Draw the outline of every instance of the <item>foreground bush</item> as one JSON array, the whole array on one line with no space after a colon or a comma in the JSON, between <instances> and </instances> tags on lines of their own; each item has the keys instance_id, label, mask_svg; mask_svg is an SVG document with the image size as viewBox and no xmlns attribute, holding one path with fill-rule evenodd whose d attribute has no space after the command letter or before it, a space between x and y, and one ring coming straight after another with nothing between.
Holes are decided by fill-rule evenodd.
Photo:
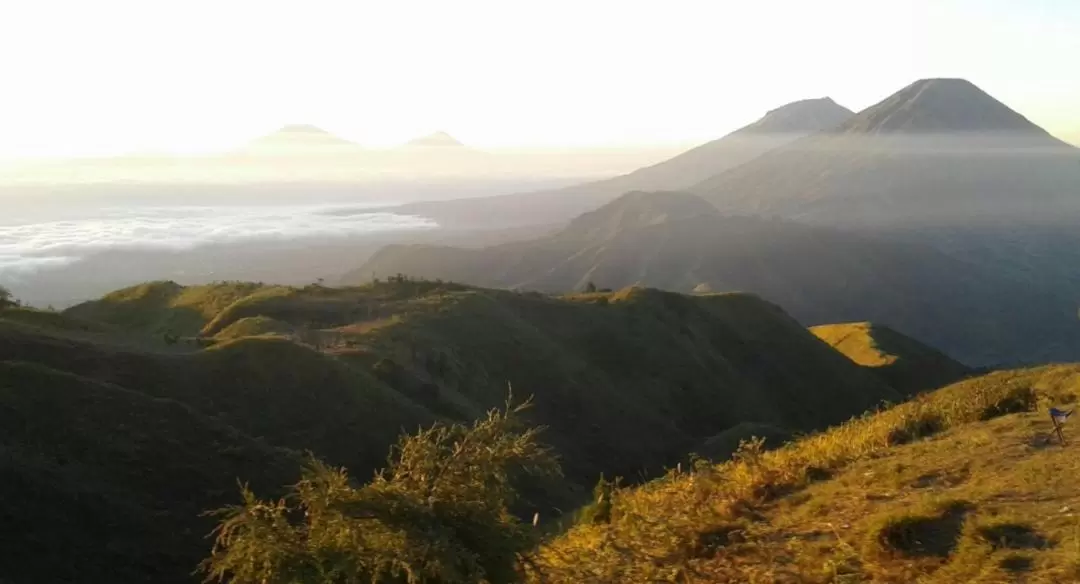
<instances>
[{"instance_id":1,"label":"foreground bush","mask_svg":"<svg viewBox=\"0 0 1080 584\"><path fill-rule=\"evenodd\" d=\"M343 469L333 469L314 460L290 495L279 501L261 501L245 487L242 504L215 512L223 516L211 556L202 567L211 579L247 584L396 582L475 583L491 582L510 583L521 580L523 555L535 546L535 529L512 516L507 508L516 495L510 480L520 471L536 474L559 474L559 466L550 451L536 441L537 429L521 430L516 416L525 406L509 407L502 411L493 411L472 426L438 425L402 439L391 453L389 466L365 486L354 486Z\"/></svg>"}]
</instances>

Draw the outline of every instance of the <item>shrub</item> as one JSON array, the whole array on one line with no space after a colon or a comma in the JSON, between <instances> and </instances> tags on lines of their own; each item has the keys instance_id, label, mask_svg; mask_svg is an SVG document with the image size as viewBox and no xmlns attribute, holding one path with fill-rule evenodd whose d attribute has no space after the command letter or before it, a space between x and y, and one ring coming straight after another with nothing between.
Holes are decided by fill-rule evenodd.
<instances>
[{"instance_id":1,"label":"shrub","mask_svg":"<svg viewBox=\"0 0 1080 584\"><path fill-rule=\"evenodd\" d=\"M956 548L961 536L965 516L972 507L967 503L959 501L950 501L933 505L930 509L910 511L878 518L876 527L870 530L864 550L867 556L935 557L946 558Z\"/></svg>"},{"instance_id":2,"label":"shrub","mask_svg":"<svg viewBox=\"0 0 1080 584\"><path fill-rule=\"evenodd\" d=\"M18 306L19 303L14 298L11 292L6 288L0 285L0 309L12 306Z\"/></svg>"},{"instance_id":3,"label":"shrub","mask_svg":"<svg viewBox=\"0 0 1080 584\"><path fill-rule=\"evenodd\" d=\"M612 499L613 491L617 486L619 479L612 481L607 481L602 474L593 491L593 497L591 503L583 508L580 513L580 522L594 524L605 524L610 523L612 512Z\"/></svg>"},{"instance_id":4,"label":"shrub","mask_svg":"<svg viewBox=\"0 0 1080 584\"><path fill-rule=\"evenodd\" d=\"M535 545L538 531L516 519L507 509L516 495L509 478L519 471L543 474L559 474L559 466L550 452L536 441L537 429L521 430L516 416L525 406L509 407L502 411L493 411L472 426L438 424L413 436L404 437L392 451L389 466L365 486L355 487L343 469L333 469L313 459L300 483L294 486L290 495L280 501L261 501L245 487L242 504L214 512L222 517L210 557L201 566L210 579L244 584L271 582L336 582L354 584L383 581L463 583L520 582L522 554Z\"/></svg>"},{"instance_id":5,"label":"shrub","mask_svg":"<svg viewBox=\"0 0 1080 584\"><path fill-rule=\"evenodd\" d=\"M406 377L406 371L399 363L387 358L383 358L374 363L372 371L376 377L388 385L396 389L400 390L404 388Z\"/></svg>"}]
</instances>

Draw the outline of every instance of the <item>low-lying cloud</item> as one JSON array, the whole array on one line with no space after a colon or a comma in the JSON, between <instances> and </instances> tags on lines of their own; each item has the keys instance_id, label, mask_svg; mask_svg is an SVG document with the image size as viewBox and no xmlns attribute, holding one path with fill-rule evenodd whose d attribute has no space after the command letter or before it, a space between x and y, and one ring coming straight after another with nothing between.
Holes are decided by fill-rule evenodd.
<instances>
[{"instance_id":1,"label":"low-lying cloud","mask_svg":"<svg viewBox=\"0 0 1080 584\"><path fill-rule=\"evenodd\" d=\"M176 206L120 208L102 209L74 219L0 224L0 275L11 275L64 266L99 252L118 249L183 250L211 244L296 239L314 237L342 237L393 231L431 229L437 225L425 218L374 211L336 213L328 206L292 206L261 207L198 207Z\"/></svg>"}]
</instances>

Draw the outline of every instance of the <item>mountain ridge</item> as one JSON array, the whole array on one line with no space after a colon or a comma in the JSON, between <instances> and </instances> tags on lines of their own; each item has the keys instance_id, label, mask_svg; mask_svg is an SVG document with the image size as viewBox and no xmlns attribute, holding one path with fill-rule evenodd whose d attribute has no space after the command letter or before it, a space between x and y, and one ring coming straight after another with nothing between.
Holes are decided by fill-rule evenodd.
<instances>
[{"instance_id":1,"label":"mountain ridge","mask_svg":"<svg viewBox=\"0 0 1080 584\"><path fill-rule=\"evenodd\" d=\"M725 170L733 168L766 152L812 133L838 125L853 113L827 97L794 102L771 110L760 119L718 139L707 142L666 160L619 176L553 190L511 194L456 201L412 203L395 208L396 212L426 216L445 226L479 227L548 224L563 222L631 191L680 190Z\"/></svg>"},{"instance_id":2,"label":"mountain ridge","mask_svg":"<svg viewBox=\"0 0 1080 584\"><path fill-rule=\"evenodd\" d=\"M906 87L860 113L835 130L807 136L705 180L690 188L725 213L775 216L823 226L876 229L944 224L973 224L1009 221L1054 222L1080 214L1080 203L1071 186L1080 182L1080 150L1060 141L969 82L957 80L922 80Z\"/></svg>"},{"instance_id":3,"label":"mountain ridge","mask_svg":"<svg viewBox=\"0 0 1080 584\"><path fill-rule=\"evenodd\" d=\"M777 303L808 325L866 320L887 325L930 344L966 363L978 365L1067 359L1080 353L1080 322L1063 316L1074 310L1069 299L1037 285L953 258L930 246L784 220L720 214L693 194L628 195L574 220L567 229L542 238L476 249L415 245L386 246L341 279L349 285L367 281L371 274L404 274L486 286L559 293L594 286L615 288L642 285L686 293L693 291L741 291L755 293ZM669 219L666 205L678 200L687 211ZM933 291L923 283L936 282Z\"/></svg>"}]
</instances>

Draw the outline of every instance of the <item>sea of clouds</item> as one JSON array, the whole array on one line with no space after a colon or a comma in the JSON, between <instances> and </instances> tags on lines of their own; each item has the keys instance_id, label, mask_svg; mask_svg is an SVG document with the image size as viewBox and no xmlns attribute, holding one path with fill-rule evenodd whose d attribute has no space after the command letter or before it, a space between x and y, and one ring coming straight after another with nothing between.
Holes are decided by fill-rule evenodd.
<instances>
[{"instance_id":1,"label":"sea of clouds","mask_svg":"<svg viewBox=\"0 0 1080 584\"><path fill-rule=\"evenodd\" d=\"M432 229L438 226L434 222L420 217L401 215L370 209L353 209L320 205L283 205L279 206L149 206L100 208L72 217L51 220L7 218L0 221L0 275L15 276L44 269L63 267L95 253L116 249L183 250L209 244L251 242L319 237L342 237L392 231Z\"/></svg>"}]
</instances>

